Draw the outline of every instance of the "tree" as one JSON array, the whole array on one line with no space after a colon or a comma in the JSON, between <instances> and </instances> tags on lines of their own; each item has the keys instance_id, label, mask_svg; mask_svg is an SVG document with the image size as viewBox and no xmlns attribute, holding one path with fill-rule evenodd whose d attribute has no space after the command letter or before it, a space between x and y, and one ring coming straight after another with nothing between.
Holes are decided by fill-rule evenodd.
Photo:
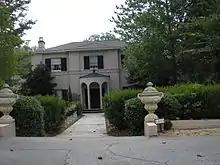
<instances>
[{"instance_id":1,"label":"tree","mask_svg":"<svg viewBox=\"0 0 220 165\"><path fill-rule=\"evenodd\" d=\"M105 33L91 35L88 39L84 40L87 41L104 41L113 40L117 40L116 36L114 34L107 32Z\"/></svg>"},{"instance_id":2,"label":"tree","mask_svg":"<svg viewBox=\"0 0 220 165\"><path fill-rule=\"evenodd\" d=\"M26 93L28 95L49 95L53 94L53 90L56 85L53 81L54 77L51 76L51 71L43 64L39 64L35 69L28 74L26 78L26 82L24 83L22 87L22 91Z\"/></svg>"},{"instance_id":3,"label":"tree","mask_svg":"<svg viewBox=\"0 0 220 165\"><path fill-rule=\"evenodd\" d=\"M183 49L183 53L180 65L181 69L181 72L187 75L188 79L198 82L205 82L220 81L220 46L219 48L220 42L220 1L212 0L208 1L200 0L196 0L191 3L190 7L186 16L187 20L184 24L182 45ZM187 67L185 66L191 64L191 67Z\"/></svg>"},{"instance_id":4,"label":"tree","mask_svg":"<svg viewBox=\"0 0 220 165\"><path fill-rule=\"evenodd\" d=\"M0 3L0 56L0 79L4 79L10 77L16 69L15 65L16 61L16 57L14 53L14 49L22 44L22 40L21 38L24 34L25 30L26 30L30 29L34 22L26 17L27 6L30 2L30 0L2 0Z\"/></svg>"},{"instance_id":5,"label":"tree","mask_svg":"<svg viewBox=\"0 0 220 165\"><path fill-rule=\"evenodd\" d=\"M180 1L172 0L126 0L124 5L117 6L116 11L116 16L111 19L116 24L114 32L120 35L122 39L128 43L128 47L124 50L125 58L125 67L129 75L131 81L138 82L145 85L148 80L153 81L158 85L164 85L175 84L181 82L205 82L208 77L214 77L216 70L214 66L220 66L215 64L217 60L219 43L219 13L219 0L212 0L208 1L202 0L184 0Z\"/></svg>"},{"instance_id":6,"label":"tree","mask_svg":"<svg viewBox=\"0 0 220 165\"><path fill-rule=\"evenodd\" d=\"M117 16L112 18L112 22L116 24L114 31L120 35L123 40L129 43L129 45L125 52L125 66L130 76L133 81L139 81L144 84L150 79L159 85L175 84L177 81L178 72L177 63L177 59L179 48L179 44L180 38L179 33L181 29L180 25L184 20L184 12L183 7L186 4L182 1L177 3L176 1L172 0L142 0L138 1L134 0L126 0L124 5L118 6L116 12L115 12ZM135 63L132 61L136 61Z\"/></svg>"}]
</instances>

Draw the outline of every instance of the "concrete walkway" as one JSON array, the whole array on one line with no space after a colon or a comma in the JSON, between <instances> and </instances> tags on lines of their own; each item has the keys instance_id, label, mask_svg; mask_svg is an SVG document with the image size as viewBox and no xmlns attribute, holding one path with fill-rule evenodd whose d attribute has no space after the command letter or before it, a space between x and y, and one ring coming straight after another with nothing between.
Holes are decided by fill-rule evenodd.
<instances>
[{"instance_id":1,"label":"concrete walkway","mask_svg":"<svg viewBox=\"0 0 220 165\"><path fill-rule=\"evenodd\" d=\"M95 113L91 114L86 114L74 124L66 130L61 134L56 137L59 137L67 138L82 137L100 137L107 136L106 131L104 115L103 113Z\"/></svg>"}]
</instances>

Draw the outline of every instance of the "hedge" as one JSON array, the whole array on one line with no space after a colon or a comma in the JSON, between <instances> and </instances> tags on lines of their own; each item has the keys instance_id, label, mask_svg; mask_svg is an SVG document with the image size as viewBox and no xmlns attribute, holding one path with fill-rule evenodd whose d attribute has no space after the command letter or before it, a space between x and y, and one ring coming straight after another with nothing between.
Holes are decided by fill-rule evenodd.
<instances>
[{"instance_id":1,"label":"hedge","mask_svg":"<svg viewBox=\"0 0 220 165\"><path fill-rule=\"evenodd\" d=\"M118 90L116 91L112 91L107 95L104 96L103 100L103 104L105 112L105 116L109 121L109 122L115 126L119 129L125 129L127 126L126 122L124 119L124 107L125 101L134 97L138 95L137 94L141 91L133 90L124 90L120 91Z\"/></svg>"},{"instance_id":2,"label":"hedge","mask_svg":"<svg viewBox=\"0 0 220 165\"><path fill-rule=\"evenodd\" d=\"M28 97L20 96L20 98L19 98L14 106L14 108L10 115L14 118L15 118L16 124L16 136L35 137L40 137L45 135L44 128L44 112L43 108L38 100L33 97Z\"/></svg>"},{"instance_id":3,"label":"hedge","mask_svg":"<svg viewBox=\"0 0 220 165\"><path fill-rule=\"evenodd\" d=\"M144 108L144 106L138 98L134 98L127 100L125 103L125 111L124 116L125 114L125 119L127 122L127 127L129 135L136 136L143 135L144 133L144 118L148 113ZM166 128L164 129L170 129L171 126L169 126L169 119L171 119L174 115L175 117L175 112L180 110L181 106L178 101L173 96L165 95L165 96L161 101L159 105L158 103L158 108L155 113L157 114L159 118L165 118L165 122Z\"/></svg>"},{"instance_id":4,"label":"hedge","mask_svg":"<svg viewBox=\"0 0 220 165\"><path fill-rule=\"evenodd\" d=\"M50 135L54 135L60 132L61 128L61 126L63 123L65 118L64 113L65 115L65 109L67 105L68 105L66 101L60 99L60 98L53 96L36 96L36 97L40 102L41 104L44 108L45 115L44 116L45 128L45 132Z\"/></svg>"},{"instance_id":5,"label":"hedge","mask_svg":"<svg viewBox=\"0 0 220 165\"><path fill-rule=\"evenodd\" d=\"M208 85L208 86L197 84L184 84L170 87L162 87L158 88L159 91L163 91L165 93L165 97L160 102L158 107L157 113L159 117L163 117L166 119L174 120L179 119L220 119L220 110L219 106L220 102L220 85ZM143 104L136 98L137 94L142 91L136 90L127 90L123 91L114 91L104 97L104 101L105 115L111 124L120 130L128 128L132 132L135 134L142 134L143 128L143 113L140 107L143 109ZM136 130L136 132L133 131Z\"/></svg>"}]
</instances>

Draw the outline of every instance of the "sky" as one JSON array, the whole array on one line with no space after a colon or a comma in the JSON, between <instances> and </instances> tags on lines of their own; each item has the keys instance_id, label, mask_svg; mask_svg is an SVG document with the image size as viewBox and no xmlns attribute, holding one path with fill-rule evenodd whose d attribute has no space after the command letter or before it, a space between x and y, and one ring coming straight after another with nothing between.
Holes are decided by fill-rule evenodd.
<instances>
[{"instance_id":1,"label":"sky","mask_svg":"<svg viewBox=\"0 0 220 165\"><path fill-rule=\"evenodd\" d=\"M82 41L90 36L90 35L108 31L113 29L114 24L109 21L114 14L116 4L117 5L124 4L125 0L33 0L29 6L28 17L32 19L37 21L31 30L28 30L23 38L25 40L30 40L30 46L37 46L37 44L39 37L43 37L47 48L71 42L75 42Z\"/></svg>"}]
</instances>

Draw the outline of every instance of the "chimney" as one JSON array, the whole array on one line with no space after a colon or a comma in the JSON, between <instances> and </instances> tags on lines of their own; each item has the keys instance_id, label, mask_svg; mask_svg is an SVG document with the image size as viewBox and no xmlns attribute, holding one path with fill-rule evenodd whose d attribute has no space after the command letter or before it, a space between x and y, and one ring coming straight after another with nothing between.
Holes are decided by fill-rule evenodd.
<instances>
[{"instance_id":1,"label":"chimney","mask_svg":"<svg viewBox=\"0 0 220 165\"><path fill-rule=\"evenodd\" d=\"M41 51L45 50L45 41L44 43L43 37L39 37L38 46L38 50Z\"/></svg>"}]
</instances>

